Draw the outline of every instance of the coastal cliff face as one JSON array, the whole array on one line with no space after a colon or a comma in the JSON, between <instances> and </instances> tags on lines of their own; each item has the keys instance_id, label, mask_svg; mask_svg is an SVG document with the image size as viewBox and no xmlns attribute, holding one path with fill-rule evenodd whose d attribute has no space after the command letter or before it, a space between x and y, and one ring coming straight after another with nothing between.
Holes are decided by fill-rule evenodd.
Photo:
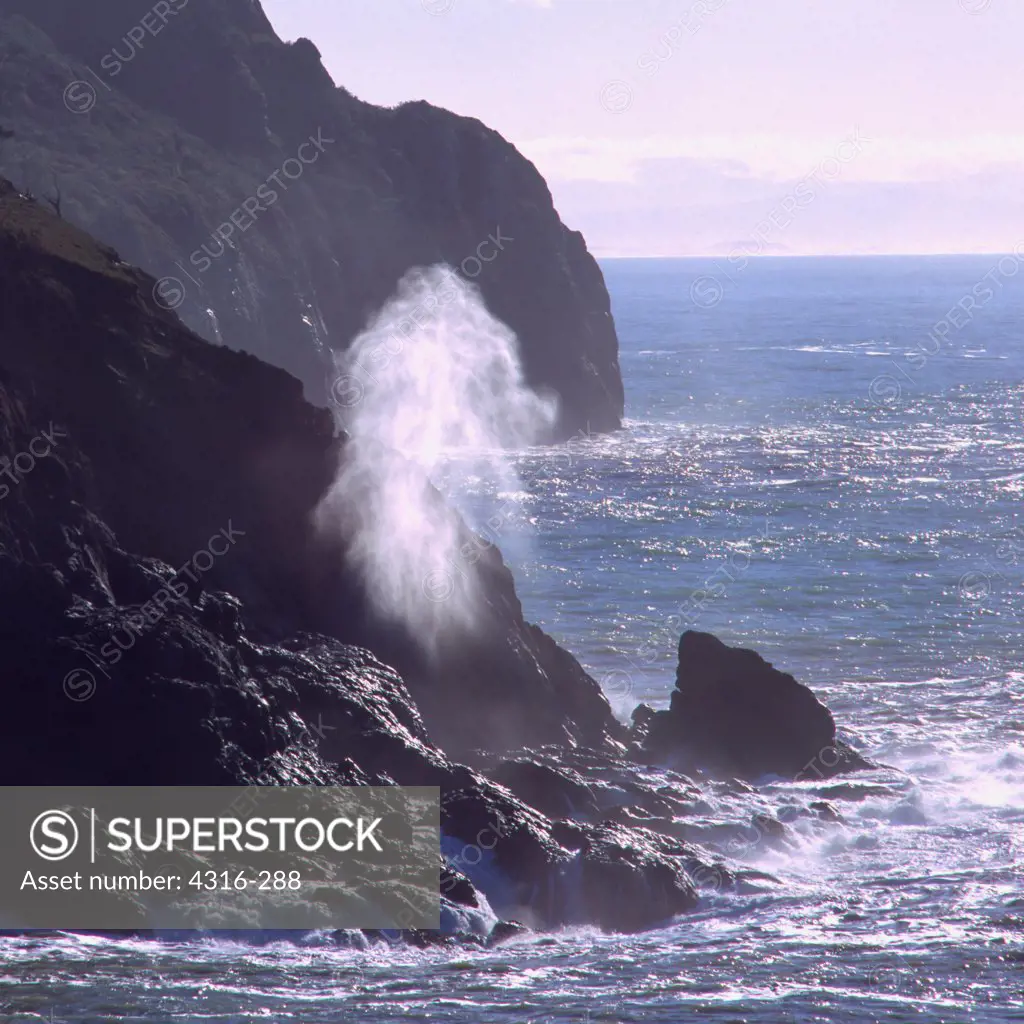
<instances>
[{"instance_id":1,"label":"coastal cliff face","mask_svg":"<svg viewBox=\"0 0 1024 1024\"><path fill-rule=\"evenodd\" d=\"M646 928L694 905L697 897L686 866L702 863L680 843L603 820L619 798L581 822L555 821L456 758L476 747L584 746L618 757L625 737L598 686L565 650L523 620L511 577L495 549L466 571L479 574L480 620L472 636L453 635L428 659L371 611L357 574L349 570L341 547L314 528L314 510L346 457L347 440L336 436L330 414L305 402L299 381L251 356L208 344L151 301L153 279L0 179L0 640L5 648L2 784L415 784L441 787L447 864L441 877L448 931L487 933L497 914L544 926L591 922L612 929ZM463 873L479 865L482 843L504 879L493 906Z\"/></svg>"},{"instance_id":2,"label":"coastal cliff face","mask_svg":"<svg viewBox=\"0 0 1024 1024\"><path fill-rule=\"evenodd\" d=\"M466 752L484 742L491 750L563 742L614 747L624 735L599 687L568 653L524 620L511 575L493 545L466 572L474 575L480 605L472 630L452 625L428 657L398 625L374 612L359 575L347 565L344 539L316 529L314 512L346 458L347 442L335 434L331 415L306 403L296 379L248 355L205 343L150 300L152 281L84 234L8 187L0 202L0 295L4 320L0 359L17 410L23 397L39 405L39 430L52 422L73 441L51 446L58 465L66 449L82 459L74 508L81 506L115 536L120 549L157 559L177 569L181 591L227 590L245 605L247 625L270 642L306 630L369 648L400 671L414 692L422 695L425 718L434 735L450 752ZM85 521L60 542L84 532L61 557L45 557L55 567L76 556L76 571L94 562ZM11 515L26 494L16 465L1 515ZM43 529L43 514L31 517L29 537ZM15 530L11 544L19 551L27 534ZM104 670L113 654L92 652ZM45 478L49 460L33 457Z\"/></svg>"},{"instance_id":3,"label":"coastal cliff face","mask_svg":"<svg viewBox=\"0 0 1024 1024\"><path fill-rule=\"evenodd\" d=\"M322 405L338 396L330 351L345 349L410 267L446 263L478 286L490 312L516 332L529 385L560 395L559 436L617 428L624 408L615 330L603 277L580 235L562 225L541 175L507 141L480 123L416 101L390 110L366 104L334 85L309 40L283 44L254 0L110 0L101 5L81 5L62 0L0 0L0 122L16 134L0 148L0 172L38 196L61 195L62 213L159 279L155 297L201 335L281 366L302 380L307 398Z\"/></svg>"}]
</instances>

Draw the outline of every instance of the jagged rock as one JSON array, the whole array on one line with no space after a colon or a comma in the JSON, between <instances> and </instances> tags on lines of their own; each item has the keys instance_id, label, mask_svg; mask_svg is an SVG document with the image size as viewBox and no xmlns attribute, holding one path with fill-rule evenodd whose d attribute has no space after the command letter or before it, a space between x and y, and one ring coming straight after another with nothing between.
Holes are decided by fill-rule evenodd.
<instances>
[{"instance_id":1,"label":"jagged rock","mask_svg":"<svg viewBox=\"0 0 1024 1024\"><path fill-rule=\"evenodd\" d=\"M897 797L902 795L899 790L887 785L876 783L841 783L821 789L820 794L830 800L866 801L870 799L874 800L889 797Z\"/></svg>"},{"instance_id":2,"label":"jagged rock","mask_svg":"<svg viewBox=\"0 0 1024 1024\"><path fill-rule=\"evenodd\" d=\"M589 916L606 929L627 932L650 928L653 923L663 923L697 905L697 894L693 883L678 859L666 856L666 842L652 833L646 833L647 842L637 841L638 829L624 834L613 827L590 831L580 853L582 902ZM651 907L658 907L659 914L655 921L651 920Z\"/></svg>"},{"instance_id":3,"label":"jagged rock","mask_svg":"<svg viewBox=\"0 0 1024 1024\"><path fill-rule=\"evenodd\" d=\"M454 903L464 906L477 908L481 905L476 891L471 881L461 872L455 869L446 861L442 858L441 867L440 890L442 895Z\"/></svg>"},{"instance_id":4,"label":"jagged rock","mask_svg":"<svg viewBox=\"0 0 1024 1024\"><path fill-rule=\"evenodd\" d=\"M769 847L777 848L785 845L788 836L787 828L783 822L769 814L759 813L752 816L748 841L757 844L763 844Z\"/></svg>"},{"instance_id":5,"label":"jagged rock","mask_svg":"<svg viewBox=\"0 0 1024 1024\"><path fill-rule=\"evenodd\" d=\"M553 823L551 833L552 838L561 846L567 850L574 851L582 849L587 843L587 831L581 825L569 820L560 820Z\"/></svg>"},{"instance_id":6,"label":"jagged rock","mask_svg":"<svg viewBox=\"0 0 1024 1024\"><path fill-rule=\"evenodd\" d=\"M85 5L66 0L0 0L0 92L4 97L4 125L15 132L0 154L0 171L41 196L53 190L51 172L58 173L65 214L166 283L159 297L200 334L280 365L301 379L312 402L327 403L335 376L329 352L346 348L411 267L446 262L478 286L491 312L517 332L529 383L561 395L560 435L616 429L624 411L617 338L602 273L579 234L562 225L542 176L511 144L479 122L417 101L386 110L361 101L332 82L312 41L281 42L257 0L194 0L157 22L148 3L124 0ZM124 36L145 18L159 30L137 51Z\"/></svg>"},{"instance_id":7,"label":"jagged rock","mask_svg":"<svg viewBox=\"0 0 1024 1024\"><path fill-rule=\"evenodd\" d=\"M647 704L641 703L634 708L631 716L632 736L634 741L642 746L646 739L652 725L656 719L657 712Z\"/></svg>"},{"instance_id":8,"label":"jagged rock","mask_svg":"<svg viewBox=\"0 0 1024 1024\"><path fill-rule=\"evenodd\" d=\"M563 820L554 822L498 788L477 784L445 794L442 817L446 837L445 854L450 865L464 873L479 887L490 885L486 894L496 914L503 919L517 919L536 929L593 923L609 931L634 931L655 926L696 905L697 897L689 872L708 868L707 859L691 848L644 828L627 828L612 822L593 824ZM492 883L496 874L502 879L497 886Z\"/></svg>"},{"instance_id":9,"label":"jagged rock","mask_svg":"<svg viewBox=\"0 0 1024 1024\"><path fill-rule=\"evenodd\" d=\"M556 767L525 758L503 762L489 774L493 780L507 787L522 800L552 818L588 817L597 811L597 806L590 788L578 774L564 767Z\"/></svg>"},{"instance_id":10,"label":"jagged rock","mask_svg":"<svg viewBox=\"0 0 1024 1024\"><path fill-rule=\"evenodd\" d=\"M656 712L646 709L635 714L635 739L651 757L673 760L688 768L700 767L749 779L771 774L793 778L820 778L867 766L868 762L836 737L833 716L808 688L777 669L752 650L729 647L711 634L688 631L680 639L676 685L668 711Z\"/></svg>"}]
</instances>

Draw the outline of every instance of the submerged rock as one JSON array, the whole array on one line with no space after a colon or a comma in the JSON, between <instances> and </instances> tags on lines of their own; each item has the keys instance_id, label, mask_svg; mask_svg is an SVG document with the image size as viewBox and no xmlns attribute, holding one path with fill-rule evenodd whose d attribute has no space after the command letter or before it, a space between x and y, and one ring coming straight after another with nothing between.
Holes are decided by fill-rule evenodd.
<instances>
[{"instance_id":1,"label":"submerged rock","mask_svg":"<svg viewBox=\"0 0 1024 1024\"><path fill-rule=\"evenodd\" d=\"M810 810L816 813L821 820L838 822L843 823L845 819L830 801L815 801L808 805Z\"/></svg>"},{"instance_id":2,"label":"submerged rock","mask_svg":"<svg viewBox=\"0 0 1024 1024\"><path fill-rule=\"evenodd\" d=\"M516 921L499 921L494 927L488 937L487 946L494 946L530 934L530 929Z\"/></svg>"},{"instance_id":3,"label":"submerged rock","mask_svg":"<svg viewBox=\"0 0 1024 1024\"><path fill-rule=\"evenodd\" d=\"M778 670L753 650L730 647L711 634L689 631L680 638L676 684L668 711L656 712L646 707L634 713L634 738L647 756L680 764L686 768L700 768L750 779L772 774L789 778L821 778L870 765L836 736L835 723L829 709L791 675Z\"/></svg>"}]
</instances>

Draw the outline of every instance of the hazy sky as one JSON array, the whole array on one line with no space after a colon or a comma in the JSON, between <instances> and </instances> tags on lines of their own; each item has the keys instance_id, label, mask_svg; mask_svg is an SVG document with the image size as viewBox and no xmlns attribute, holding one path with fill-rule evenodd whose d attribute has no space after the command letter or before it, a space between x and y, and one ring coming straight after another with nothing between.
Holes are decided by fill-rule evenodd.
<instances>
[{"instance_id":1,"label":"hazy sky","mask_svg":"<svg viewBox=\"0 0 1024 1024\"><path fill-rule=\"evenodd\" d=\"M486 122L515 144L544 173L565 222L583 231L593 252L606 255L661 255L727 252L738 246L752 252L943 252L1008 251L1024 240L1024 75L1020 71L1024 24L1023 0L263 0L266 10L283 38L312 37L336 81L365 100L388 105L419 98Z\"/></svg>"}]
</instances>

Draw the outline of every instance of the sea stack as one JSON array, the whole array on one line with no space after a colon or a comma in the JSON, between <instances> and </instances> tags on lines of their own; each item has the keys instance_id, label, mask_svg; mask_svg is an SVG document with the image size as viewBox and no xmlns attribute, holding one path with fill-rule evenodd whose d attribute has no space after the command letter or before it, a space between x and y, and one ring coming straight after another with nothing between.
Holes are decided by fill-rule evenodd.
<instances>
[{"instance_id":1,"label":"sea stack","mask_svg":"<svg viewBox=\"0 0 1024 1024\"><path fill-rule=\"evenodd\" d=\"M869 765L836 736L835 722L829 709L791 675L776 669L755 651L727 645L708 632L686 631L680 639L676 684L668 711L655 712L643 705L634 712L634 730L648 756L751 780L768 774L791 778L820 778Z\"/></svg>"}]
</instances>

